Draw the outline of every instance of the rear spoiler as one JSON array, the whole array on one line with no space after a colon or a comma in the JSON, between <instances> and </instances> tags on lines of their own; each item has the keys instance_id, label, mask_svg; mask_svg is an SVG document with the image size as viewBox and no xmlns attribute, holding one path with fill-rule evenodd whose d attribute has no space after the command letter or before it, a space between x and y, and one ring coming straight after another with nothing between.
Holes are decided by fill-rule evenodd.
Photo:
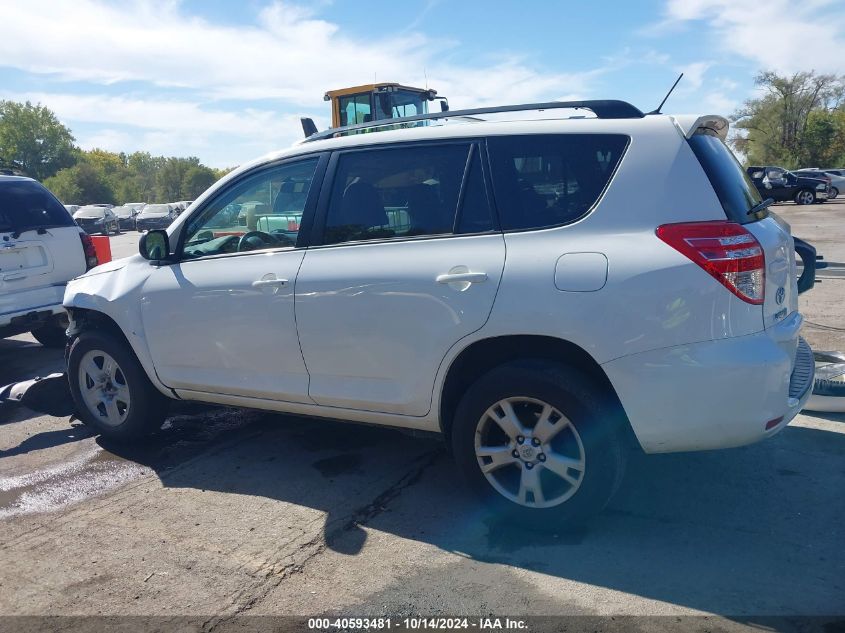
<instances>
[{"instance_id":1,"label":"rear spoiler","mask_svg":"<svg viewBox=\"0 0 845 633\"><path fill-rule=\"evenodd\" d=\"M715 133L722 141L726 140L729 127L729 120L719 115L712 114L708 115L673 115L672 118L684 136L688 139L692 137L699 129L706 129Z\"/></svg>"}]
</instances>

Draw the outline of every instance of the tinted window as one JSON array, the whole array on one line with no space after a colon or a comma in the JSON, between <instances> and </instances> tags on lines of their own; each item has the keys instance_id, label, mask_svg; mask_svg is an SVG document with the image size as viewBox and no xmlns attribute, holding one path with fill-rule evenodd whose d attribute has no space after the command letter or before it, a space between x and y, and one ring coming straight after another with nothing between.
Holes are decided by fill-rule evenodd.
<instances>
[{"instance_id":1,"label":"tinted window","mask_svg":"<svg viewBox=\"0 0 845 633\"><path fill-rule=\"evenodd\" d=\"M324 234L323 243L330 244L348 241L452 233L461 184L468 156L469 145L456 144L439 146L420 146L390 149L380 149L347 153L340 156L333 184Z\"/></svg>"},{"instance_id":2,"label":"tinted window","mask_svg":"<svg viewBox=\"0 0 845 633\"><path fill-rule=\"evenodd\" d=\"M583 216L595 203L610 180L627 146L628 137L623 135L537 135L514 137L493 137L488 140L492 169L493 186L503 230L549 227L571 222Z\"/></svg>"},{"instance_id":3,"label":"tinted window","mask_svg":"<svg viewBox=\"0 0 845 633\"><path fill-rule=\"evenodd\" d=\"M192 219L186 231L183 253L186 258L256 250L273 249L295 246L303 214L318 161L317 156L279 166L259 173L252 177L232 184L210 203L198 217Z\"/></svg>"},{"instance_id":4,"label":"tinted window","mask_svg":"<svg viewBox=\"0 0 845 633\"><path fill-rule=\"evenodd\" d=\"M17 231L30 228L70 226L75 224L67 211L49 191L37 182L24 180L0 181L0 231Z\"/></svg>"},{"instance_id":5,"label":"tinted window","mask_svg":"<svg viewBox=\"0 0 845 633\"><path fill-rule=\"evenodd\" d=\"M483 177L479 152L474 150L462 193L463 197L456 224L455 232L463 234L489 231L493 229L491 208L488 199Z\"/></svg>"},{"instance_id":6,"label":"tinted window","mask_svg":"<svg viewBox=\"0 0 845 633\"><path fill-rule=\"evenodd\" d=\"M754 216L748 216L748 212L752 207L761 202L761 198L756 188L733 154L718 136L711 133L701 132L693 135L689 142L716 193L728 219L740 223L747 223L755 220ZM783 177L782 172L768 177Z\"/></svg>"}]
</instances>

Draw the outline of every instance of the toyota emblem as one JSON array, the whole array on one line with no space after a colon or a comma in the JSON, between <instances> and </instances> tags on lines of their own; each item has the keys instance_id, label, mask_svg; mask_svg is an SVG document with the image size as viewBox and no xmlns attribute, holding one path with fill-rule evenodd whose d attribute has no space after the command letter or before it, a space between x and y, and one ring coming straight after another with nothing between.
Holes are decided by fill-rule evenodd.
<instances>
[{"instance_id":1,"label":"toyota emblem","mask_svg":"<svg viewBox=\"0 0 845 633\"><path fill-rule=\"evenodd\" d=\"M778 305L780 305L784 302L785 298L785 288L780 286L776 292L776 294L775 298Z\"/></svg>"}]
</instances>

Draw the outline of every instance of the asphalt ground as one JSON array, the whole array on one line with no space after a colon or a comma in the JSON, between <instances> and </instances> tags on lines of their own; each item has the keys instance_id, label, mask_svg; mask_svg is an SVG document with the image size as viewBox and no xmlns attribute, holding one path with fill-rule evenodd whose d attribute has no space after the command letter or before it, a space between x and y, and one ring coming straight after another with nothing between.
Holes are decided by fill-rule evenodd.
<instances>
[{"instance_id":1,"label":"asphalt ground","mask_svg":"<svg viewBox=\"0 0 845 633\"><path fill-rule=\"evenodd\" d=\"M97 437L77 421L19 409L0 428L0 615L153 615L190 629L223 629L249 615L341 616L492 615L637 616L623 622L640 631L677 625L709 631L764 627L779 630L814 630L800 616L823 616L817 630L842 631L845 595L845 416L803 413L775 438L749 447L699 453L632 457L624 485L607 510L584 529L516 529L482 510L459 483L456 469L440 442L413 438L394 430L255 412L179 403L159 437L123 447ZM779 204L774 210L792 224L794 234L814 243L829 261L845 262L845 203L831 202L807 208ZM809 324L803 334L818 348L845 349L843 305L845 279L826 279L800 300ZM62 352L42 348L28 335L0 341L0 385L62 369ZM110 238L115 257L135 252L138 234L131 232ZM589 630L614 630L614 620L590 621ZM679 620L677 616L703 616L707 619Z\"/></svg>"}]
</instances>

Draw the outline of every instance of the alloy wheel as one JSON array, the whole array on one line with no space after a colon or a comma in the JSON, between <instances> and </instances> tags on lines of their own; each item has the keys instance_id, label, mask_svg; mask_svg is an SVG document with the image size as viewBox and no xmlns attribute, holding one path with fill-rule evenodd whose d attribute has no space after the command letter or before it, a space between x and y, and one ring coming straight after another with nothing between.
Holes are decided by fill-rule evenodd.
<instances>
[{"instance_id":1,"label":"alloy wheel","mask_svg":"<svg viewBox=\"0 0 845 633\"><path fill-rule=\"evenodd\" d=\"M586 463L584 447L579 432L571 421L552 405L537 399L525 397L510 397L498 401L483 414L476 426L475 451L480 470L491 486L507 499L522 506L537 508L549 508L565 502L575 494L583 481Z\"/></svg>"},{"instance_id":2,"label":"alloy wheel","mask_svg":"<svg viewBox=\"0 0 845 633\"><path fill-rule=\"evenodd\" d=\"M809 191L803 191L798 194L798 203L805 205L812 204L814 197L813 193Z\"/></svg>"},{"instance_id":3,"label":"alloy wheel","mask_svg":"<svg viewBox=\"0 0 845 633\"><path fill-rule=\"evenodd\" d=\"M114 358L106 352L99 350L93 350L86 353L81 360L78 371L78 378L80 390L83 400L90 413L104 423L110 426L118 426L126 420L130 409L131 397L125 375Z\"/></svg>"}]
</instances>

